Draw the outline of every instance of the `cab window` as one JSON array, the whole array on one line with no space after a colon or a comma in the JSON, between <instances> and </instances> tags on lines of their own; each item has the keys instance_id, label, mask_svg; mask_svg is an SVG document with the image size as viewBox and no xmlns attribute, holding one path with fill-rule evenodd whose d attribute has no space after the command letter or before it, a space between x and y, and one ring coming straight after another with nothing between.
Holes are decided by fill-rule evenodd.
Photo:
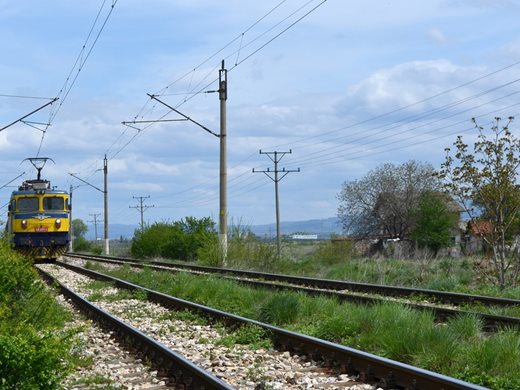
<instances>
[{"instance_id":1,"label":"cab window","mask_svg":"<svg viewBox=\"0 0 520 390\"><path fill-rule=\"evenodd\" d=\"M24 198L19 198L17 204L18 202L18 211L38 211L39 205L38 198L36 197L26 197Z\"/></svg>"},{"instance_id":2,"label":"cab window","mask_svg":"<svg viewBox=\"0 0 520 390\"><path fill-rule=\"evenodd\" d=\"M46 210L64 210L64 198L60 197L44 197L43 200L43 209Z\"/></svg>"}]
</instances>

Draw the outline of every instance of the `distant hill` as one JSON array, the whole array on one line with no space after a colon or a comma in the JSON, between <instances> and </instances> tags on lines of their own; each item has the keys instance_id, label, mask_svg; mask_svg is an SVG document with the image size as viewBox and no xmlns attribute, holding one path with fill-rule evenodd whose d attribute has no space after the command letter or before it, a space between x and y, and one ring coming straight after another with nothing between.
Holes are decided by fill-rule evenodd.
<instances>
[{"instance_id":1,"label":"distant hill","mask_svg":"<svg viewBox=\"0 0 520 390\"><path fill-rule=\"evenodd\" d=\"M332 234L341 234L341 225L338 217L331 217L331 218L300 221L293 221L281 222L281 233L285 235L296 233L316 234L320 237L328 238ZM110 239L118 239L122 237L130 240L134 235L135 230L138 229L138 225L114 224L109 224L109 235ZM276 226L273 222L272 224L245 226L243 227L251 230L254 234L260 237L274 237L276 234ZM95 240L95 229L94 225L88 225L88 231L86 235L86 239ZM97 228L98 232L97 235L99 240L104 237L104 228L102 224L98 224Z\"/></svg>"}]
</instances>

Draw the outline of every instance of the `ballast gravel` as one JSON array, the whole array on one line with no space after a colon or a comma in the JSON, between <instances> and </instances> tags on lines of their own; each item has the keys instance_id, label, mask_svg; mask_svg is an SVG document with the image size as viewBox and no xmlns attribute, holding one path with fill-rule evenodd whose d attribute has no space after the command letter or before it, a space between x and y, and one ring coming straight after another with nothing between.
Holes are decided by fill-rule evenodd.
<instances>
[{"instance_id":1,"label":"ballast gravel","mask_svg":"<svg viewBox=\"0 0 520 390\"><path fill-rule=\"evenodd\" d=\"M317 362L286 352L262 349L255 350L243 345L234 345L229 348L216 343L225 335L226 329L215 325L202 325L190 320L173 318L171 310L154 303L133 299L110 300L102 298L118 293L118 289L111 287L93 290L87 286L92 279L52 264L41 264L40 268L54 276L62 283L87 299L95 292L96 298L95 304L145 333L237 389L270 389L274 390L319 389L327 389L376 390L372 385L359 383L347 375L335 375ZM87 371L92 375L96 373L108 378L125 389L159 389L168 388L166 379L157 377L157 372L147 370L138 359L123 351L119 354L120 347L101 330L91 325L94 334L81 334L86 355L95 357L92 366L75 373L71 376L69 383L73 383ZM149 379L146 383L137 381L145 377ZM69 389L80 389L83 387L65 387Z\"/></svg>"}]
</instances>

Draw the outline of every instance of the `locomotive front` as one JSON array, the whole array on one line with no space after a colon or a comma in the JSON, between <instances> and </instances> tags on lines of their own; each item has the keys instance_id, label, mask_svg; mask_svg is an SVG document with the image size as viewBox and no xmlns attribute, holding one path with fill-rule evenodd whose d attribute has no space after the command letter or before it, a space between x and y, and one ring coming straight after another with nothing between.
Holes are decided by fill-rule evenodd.
<instances>
[{"instance_id":1,"label":"locomotive front","mask_svg":"<svg viewBox=\"0 0 520 390\"><path fill-rule=\"evenodd\" d=\"M38 179L25 181L20 188L12 193L9 206L7 230L11 238L12 244L16 250L33 259L49 259L53 260L65 253L68 247L70 222L69 197L68 192L51 189L49 181L41 179L38 171Z\"/></svg>"}]
</instances>

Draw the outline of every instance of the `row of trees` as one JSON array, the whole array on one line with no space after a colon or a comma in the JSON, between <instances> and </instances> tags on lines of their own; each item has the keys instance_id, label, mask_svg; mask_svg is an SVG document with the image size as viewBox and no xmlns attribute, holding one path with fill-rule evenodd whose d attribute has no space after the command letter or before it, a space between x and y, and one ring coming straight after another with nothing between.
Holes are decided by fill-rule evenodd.
<instances>
[{"instance_id":1,"label":"row of trees","mask_svg":"<svg viewBox=\"0 0 520 390\"><path fill-rule=\"evenodd\" d=\"M353 235L379 235L390 238L409 239L436 252L450 243L451 231L459 219L459 214L463 211L473 226L478 226L478 221L485 221L489 228L475 231L490 249L497 285L517 285L520 271L520 258L517 243L517 237L520 231L520 188L517 182L517 171L520 164L520 140L513 135L509 127L514 118L510 117L504 125L501 118L495 118L488 132L474 121L478 137L471 150L460 135L454 143L455 154L447 147L445 160L438 171L428 164L411 161L401 165L385 164L370 172L361 179L344 183L338 198L340 202L338 213L345 231Z\"/></svg>"}]
</instances>

